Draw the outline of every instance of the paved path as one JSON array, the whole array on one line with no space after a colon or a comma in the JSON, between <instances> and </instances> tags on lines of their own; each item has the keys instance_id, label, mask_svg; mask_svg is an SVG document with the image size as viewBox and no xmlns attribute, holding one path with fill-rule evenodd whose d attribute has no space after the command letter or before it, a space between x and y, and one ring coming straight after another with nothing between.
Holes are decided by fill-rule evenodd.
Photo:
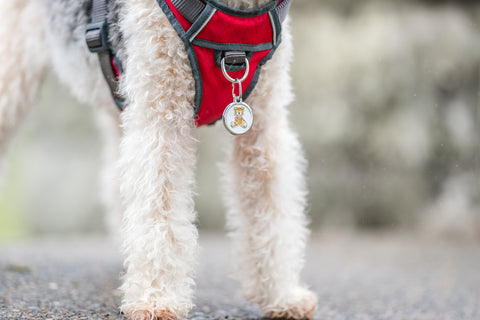
<instances>
[{"instance_id":1,"label":"paved path","mask_svg":"<svg viewBox=\"0 0 480 320\"><path fill-rule=\"evenodd\" d=\"M387 236L375 235L342 235L315 236L311 239L304 278L318 294L320 303L315 318L331 320L362 320L379 319L440 320L445 319L480 320L480 243L451 243L417 239L405 235ZM111 245L103 238L91 238L57 239L31 241L0 246L0 319L124 319L117 309L120 299L118 278L122 271L121 260ZM197 320L208 319L234 319L259 318L258 310L244 301L238 293L238 287L228 274L230 257L228 253L228 242L221 236L207 235L201 237L202 251L198 274L197 305L190 317Z\"/></svg>"}]
</instances>

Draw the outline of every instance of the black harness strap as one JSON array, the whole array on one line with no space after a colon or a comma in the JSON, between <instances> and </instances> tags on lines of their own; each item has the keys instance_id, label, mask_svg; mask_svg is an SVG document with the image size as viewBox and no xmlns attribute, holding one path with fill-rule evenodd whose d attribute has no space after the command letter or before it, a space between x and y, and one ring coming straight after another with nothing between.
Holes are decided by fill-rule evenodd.
<instances>
[{"instance_id":1,"label":"black harness strap","mask_svg":"<svg viewBox=\"0 0 480 320\"><path fill-rule=\"evenodd\" d=\"M199 17L201 13L204 9L206 5L202 1L198 0L171 0L172 3L177 9L188 21L192 23Z\"/></svg>"},{"instance_id":2,"label":"black harness strap","mask_svg":"<svg viewBox=\"0 0 480 320\"><path fill-rule=\"evenodd\" d=\"M171 0L171 2L176 8L188 21L192 23L197 20L206 5L203 1L199 0ZM292 0L284 0L279 2L275 10L277 13L281 22L283 22L286 18L289 8L291 4Z\"/></svg>"},{"instance_id":3,"label":"black harness strap","mask_svg":"<svg viewBox=\"0 0 480 320\"><path fill-rule=\"evenodd\" d=\"M279 17L280 22L283 22L286 18L291 4L291 0L284 0L279 4L278 4L275 10L276 10L277 14Z\"/></svg>"},{"instance_id":4,"label":"black harness strap","mask_svg":"<svg viewBox=\"0 0 480 320\"><path fill-rule=\"evenodd\" d=\"M91 22L86 27L86 33L85 35L88 48L93 53L97 53L99 60L102 72L110 89L111 93L118 108L122 111L125 107L125 102L123 98L118 95L118 80L112 65L113 56L109 46L107 17L108 11L108 4L109 0L92 0Z\"/></svg>"}]
</instances>

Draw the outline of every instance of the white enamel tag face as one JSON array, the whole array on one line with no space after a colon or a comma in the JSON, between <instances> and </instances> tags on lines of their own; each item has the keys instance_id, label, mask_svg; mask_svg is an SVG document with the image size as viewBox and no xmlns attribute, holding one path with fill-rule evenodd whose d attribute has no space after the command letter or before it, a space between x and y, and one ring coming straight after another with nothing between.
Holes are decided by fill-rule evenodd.
<instances>
[{"instance_id":1,"label":"white enamel tag face","mask_svg":"<svg viewBox=\"0 0 480 320\"><path fill-rule=\"evenodd\" d=\"M253 113L250 107L246 103L242 102L233 102L226 107L223 114L223 118L224 124L226 128L231 134L236 135L241 135L249 131L253 124Z\"/></svg>"}]
</instances>

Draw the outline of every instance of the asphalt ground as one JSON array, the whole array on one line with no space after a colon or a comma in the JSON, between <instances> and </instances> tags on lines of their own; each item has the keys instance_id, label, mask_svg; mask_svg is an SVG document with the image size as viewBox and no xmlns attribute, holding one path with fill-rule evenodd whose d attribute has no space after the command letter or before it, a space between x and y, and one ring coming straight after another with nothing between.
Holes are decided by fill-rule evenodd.
<instances>
[{"instance_id":1,"label":"asphalt ground","mask_svg":"<svg viewBox=\"0 0 480 320\"><path fill-rule=\"evenodd\" d=\"M319 296L319 305L314 319L347 320L389 319L440 320L445 319L480 320L480 243L426 239L404 234L354 234L343 232L329 232L312 236L309 243L306 265L303 278ZM35 239L0 245L0 319L124 319L117 309L122 296L117 289L122 271L121 259L112 244L103 237L79 236L74 238L61 238ZM237 284L230 275L232 261L229 244L223 235L206 234L201 236L201 257L197 274L196 307L190 314L189 319L253 319L261 317L258 309L245 301L240 295Z\"/></svg>"}]
</instances>

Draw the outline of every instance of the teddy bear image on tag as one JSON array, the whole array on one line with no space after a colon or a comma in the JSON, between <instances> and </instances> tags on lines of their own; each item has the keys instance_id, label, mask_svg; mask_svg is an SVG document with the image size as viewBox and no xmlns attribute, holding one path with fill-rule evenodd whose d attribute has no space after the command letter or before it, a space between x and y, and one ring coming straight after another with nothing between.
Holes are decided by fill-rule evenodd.
<instances>
[{"instance_id":1,"label":"teddy bear image on tag","mask_svg":"<svg viewBox=\"0 0 480 320\"><path fill-rule=\"evenodd\" d=\"M243 102L234 102L227 106L224 112L223 117L224 124L227 130L234 135L240 135L245 133L249 131L253 124L253 113L251 109L248 105Z\"/></svg>"}]
</instances>

